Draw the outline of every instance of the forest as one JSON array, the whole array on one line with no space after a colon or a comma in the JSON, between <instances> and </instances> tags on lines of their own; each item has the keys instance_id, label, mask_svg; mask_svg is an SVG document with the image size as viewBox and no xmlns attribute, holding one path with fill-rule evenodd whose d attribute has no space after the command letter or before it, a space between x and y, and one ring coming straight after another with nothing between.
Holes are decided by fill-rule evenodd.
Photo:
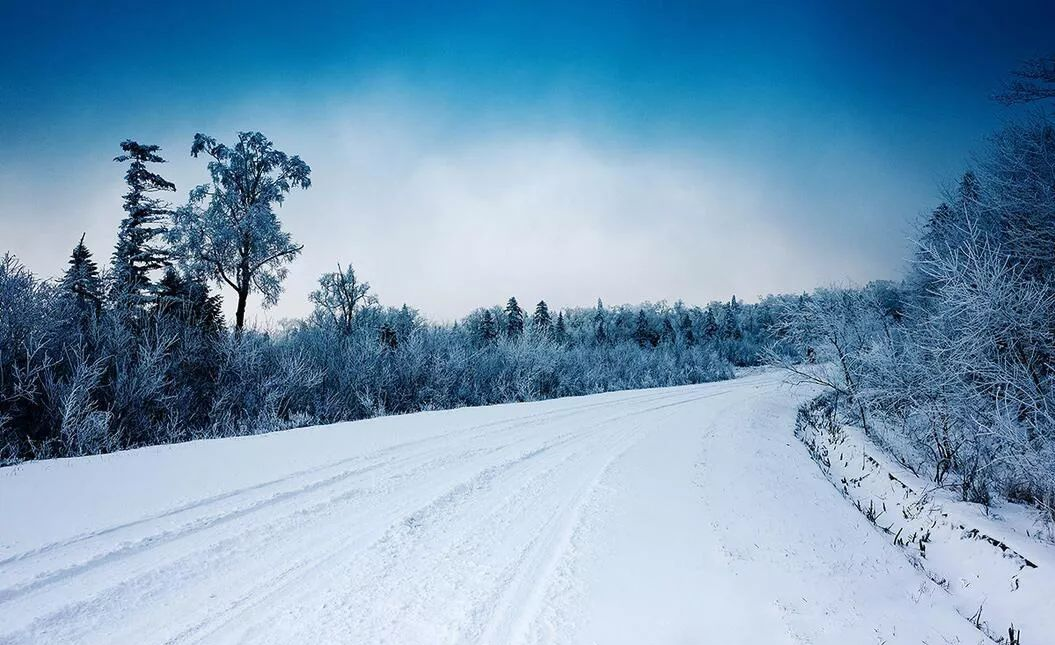
<instances>
[{"instance_id":1,"label":"forest","mask_svg":"<svg viewBox=\"0 0 1055 645\"><path fill-rule=\"evenodd\" d=\"M310 298L316 309L306 320L286 321L279 330L256 330L245 325L246 302L259 297L265 306L277 303L288 266L303 250L282 228L277 209L293 191L311 187L309 165L278 150L259 132L242 132L231 147L201 134L194 136L190 154L206 158L209 181L193 189L186 204L176 207L162 197L177 189L156 170L164 160L158 147L125 140L115 161L125 166L124 212L108 267L102 267L80 237L59 280L40 279L9 253L0 260L0 462L8 464L27 459L83 455L199 438L238 435L388 414L585 394L610 390L688 384L732 377L733 366L756 363L779 302L745 306L735 299L701 308L666 304L550 310L544 301L525 309L512 296L506 304L480 308L450 326L429 322L407 305L384 308L350 263L322 276ZM237 302L234 325L224 319L219 287Z\"/></svg>"},{"instance_id":2,"label":"forest","mask_svg":"<svg viewBox=\"0 0 1055 645\"><path fill-rule=\"evenodd\" d=\"M811 293L769 296L751 304L736 299L694 307L681 302L551 309L543 302L486 304L453 324L431 323L409 305L384 306L345 258L334 258L336 270L319 277L311 316L266 331L246 325L246 303L277 304L288 267L304 250L282 227L279 207L312 184L307 162L279 150L261 132L240 132L231 146L199 133L191 139L190 154L204 161L203 180L181 205L170 199L177 188L162 176L163 152L155 146L124 140L115 161L125 172L124 216L115 215L116 242L106 263L74 237L66 271L56 280L35 276L11 253L0 258L0 463L92 454L163 443L246 434L390 414L731 379L735 368L768 363L828 389L827 401L846 421L860 426L908 467L985 505L997 497L1039 505L1055 520L1055 399L1052 392L1055 322L1055 123L1043 101L1055 95L1055 59L1043 59L1023 67L1000 98L1009 104L1042 103L997 131L937 208L921 223L909 269L900 280L819 288ZM223 318L223 297L235 302L235 320Z\"/></svg>"}]
</instances>

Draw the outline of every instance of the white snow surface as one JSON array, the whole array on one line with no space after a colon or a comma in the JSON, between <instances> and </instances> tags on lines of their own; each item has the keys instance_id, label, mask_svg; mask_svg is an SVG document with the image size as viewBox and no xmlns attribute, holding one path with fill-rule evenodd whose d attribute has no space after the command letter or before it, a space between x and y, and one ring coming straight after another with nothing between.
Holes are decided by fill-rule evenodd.
<instances>
[{"instance_id":1,"label":"white snow surface","mask_svg":"<svg viewBox=\"0 0 1055 645\"><path fill-rule=\"evenodd\" d=\"M796 408L815 391L788 388L778 373L762 372L727 382L390 417L255 436L155 447L96 457L36 462L0 471L0 643L697 643L935 644L992 642L958 614L952 598L919 570L830 484L793 433Z\"/></svg>"}]
</instances>

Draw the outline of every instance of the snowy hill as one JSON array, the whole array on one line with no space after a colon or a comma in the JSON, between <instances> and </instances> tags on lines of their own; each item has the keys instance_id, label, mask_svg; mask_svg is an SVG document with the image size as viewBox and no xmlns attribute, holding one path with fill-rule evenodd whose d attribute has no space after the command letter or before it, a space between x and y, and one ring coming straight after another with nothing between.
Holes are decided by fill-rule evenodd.
<instances>
[{"instance_id":1,"label":"snowy hill","mask_svg":"<svg viewBox=\"0 0 1055 645\"><path fill-rule=\"evenodd\" d=\"M728 382L391 417L256 436L155 447L101 456L30 463L0 471L0 643L759 643L991 643L957 612L952 600L832 486L793 433L797 406L815 392L789 389L777 373L763 372Z\"/></svg>"}]
</instances>

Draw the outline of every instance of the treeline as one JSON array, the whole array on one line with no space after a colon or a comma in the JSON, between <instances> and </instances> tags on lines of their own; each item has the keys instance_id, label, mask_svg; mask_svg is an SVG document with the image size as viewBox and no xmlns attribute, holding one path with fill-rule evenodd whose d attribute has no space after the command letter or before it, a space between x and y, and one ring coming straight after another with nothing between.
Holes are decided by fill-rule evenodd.
<instances>
[{"instance_id":1,"label":"treeline","mask_svg":"<svg viewBox=\"0 0 1055 645\"><path fill-rule=\"evenodd\" d=\"M322 276L310 298L316 309L306 320L288 322L278 332L247 329L244 316L249 298L260 298L265 306L277 303L288 266L303 250L282 228L276 209L294 190L310 188L310 167L297 157L284 154L260 133L241 133L232 147L200 134L194 137L190 154L207 158L208 182L191 190L188 202L176 208L162 198L177 188L156 171L164 161L158 147L125 140L116 161L126 165L124 209L108 268L102 268L80 236L61 280L43 280L30 273L13 255L0 258L0 465L33 458L82 455L197 438L237 435L386 414L583 394L618 389L690 384L731 377L733 365L755 364L774 327L779 298L748 306L734 299L700 308L664 304L573 309L551 312L544 301L525 311L512 297L505 306L480 309L453 325L431 324L410 307L384 308L349 265ZM233 327L224 320L218 287L236 300Z\"/></svg>"},{"instance_id":2,"label":"treeline","mask_svg":"<svg viewBox=\"0 0 1055 645\"><path fill-rule=\"evenodd\" d=\"M988 504L994 495L1041 505L1055 521L1055 395L1053 391L1053 361L1055 357L1055 127L1050 112L1039 110L995 133L975 165L932 213L919 234L919 247L906 278L899 283L873 283L862 289L821 289L790 304L782 316L773 361L830 389L835 404L913 470L931 477L937 484L956 488L964 499ZM1004 98L1010 103L1055 96L1055 58L1027 65Z\"/></svg>"}]
</instances>

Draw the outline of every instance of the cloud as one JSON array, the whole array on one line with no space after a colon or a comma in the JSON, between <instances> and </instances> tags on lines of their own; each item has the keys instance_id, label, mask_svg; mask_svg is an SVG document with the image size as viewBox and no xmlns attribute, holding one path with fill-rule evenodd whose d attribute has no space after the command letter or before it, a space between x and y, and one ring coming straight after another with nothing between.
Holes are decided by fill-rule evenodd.
<instances>
[{"instance_id":1,"label":"cloud","mask_svg":"<svg viewBox=\"0 0 1055 645\"><path fill-rule=\"evenodd\" d=\"M854 222L846 213L815 213L804 201L787 198L795 189L787 165L762 164L747 155L715 149L709 153L671 142L610 140L574 128L491 124L474 129L471 123L453 123L408 100L381 100L374 97L354 103L335 102L307 118L280 111L262 117L250 102L207 124L185 124L225 140L238 128L259 127L283 150L301 155L313 167L313 188L291 195L280 211L285 225L306 250L291 269L279 307L255 314L258 325L308 313L308 295L320 273L351 262L374 287L384 304L417 306L430 318L452 321L478 306L496 304L513 295L526 304L545 298L552 306L588 305L600 297L612 303L681 298L698 304L732 295L748 299L771 292L796 291L843 278L866 279L896 263L886 247L869 252L845 241L852 231L832 232L832 221ZM95 161L78 164L80 180L64 182L62 190L48 192L29 166L2 174L4 241L37 271L55 276L83 228L98 257L107 258L120 215L120 170L101 152ZM163 171L180 186L179 200L190 186L205 179L204 162L182 156L193 132L150 131L142 140L163 142L171 162Z\"/></svg>"}]
</instances>

